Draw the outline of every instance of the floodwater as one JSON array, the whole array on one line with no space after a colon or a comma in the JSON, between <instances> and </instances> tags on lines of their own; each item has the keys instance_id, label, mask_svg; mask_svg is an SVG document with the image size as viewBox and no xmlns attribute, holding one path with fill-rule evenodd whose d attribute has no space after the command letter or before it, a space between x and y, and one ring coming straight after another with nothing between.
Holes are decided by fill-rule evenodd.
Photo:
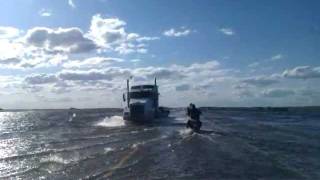
<instances>
[{"instance_id":1,"label":"floodwater","mask_svg":"<svg viewBox=\"0 0 320 180\"><path fill-rule=\"evenodd\" d=\"M169 118L158 120L150 124L133 124L123 121L120 109L62 110L4 111L0 112L0 179L7 179L265 179L320 179L320 112L303 110L283 112L237 110L233 109L202 109L203 114L202 118L203 126L201 133L193 133L185 127L186 117L184 109L171 109L171 113Z\"/></svg>"}]
</instances>

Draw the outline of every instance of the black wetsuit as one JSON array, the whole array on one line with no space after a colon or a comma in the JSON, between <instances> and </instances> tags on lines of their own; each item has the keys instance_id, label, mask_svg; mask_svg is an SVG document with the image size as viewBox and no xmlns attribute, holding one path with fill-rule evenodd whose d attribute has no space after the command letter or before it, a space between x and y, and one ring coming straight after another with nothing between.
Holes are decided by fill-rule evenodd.
<instances>
[{"instance_id":1,"label":"black wetsuit","mask_svg":"<svg viewBox=\"0 0 320 180\"><path fill-rule=\"evenodd\" d=\"M190 116L191 118L197 121L201 121L200 120L201 111L196 108L192 108L194 109L191 109Z\"/></svg>"},{"instance_id":2,"label":"black wetsuit","mask_svg":"<svg viewBox=\"0 0 320 180\"><path fill-rule=\"evenodd\" d=\"M202 124L202 122L200 120L201 111L196 108L190 108L188 107L187 111L187 115L191 118L187 123L187 127L189 127L195 130L200 130L200 128Z\"/></svg>"}]
</instances>

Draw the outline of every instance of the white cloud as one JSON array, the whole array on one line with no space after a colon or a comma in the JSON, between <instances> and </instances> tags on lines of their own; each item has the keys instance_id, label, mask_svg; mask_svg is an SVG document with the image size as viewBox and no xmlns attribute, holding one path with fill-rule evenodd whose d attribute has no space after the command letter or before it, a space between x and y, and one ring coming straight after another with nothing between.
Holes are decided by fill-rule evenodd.
<instances>
[{"instance_id":1,"label":"white cloud","mask_svg":"<svg viewBox=\"0 0 320 180\"><path fill-rule=\"evenodd\" d=\"M2 27L4 26L0 27L0 39L7 39L16 37L20 35L21 31L19 29L12 27Z\"/></svg>"},{"instance_id":2,"label":"white cloud","mask_svg":"<svg viewBox=\"0 0 320 180\"><path fill-rule=\"evenodd\" d=\"M22 90L23 89L31 93L38 93L44 90L44 87L36 84L37 85L29 84L25 83L27 84L22 84L21 88L22 86Z\"/></svg>"},{"instance_id":3,"label":"white cloud","mask_svg":"<svg viewBox=\"0 0 320 180\"><path fill-rule=\"evenodd\" d=\"M38 12L40 16L45 17L50 17L52 15L52 11L48 9L42 9Z\"/></svg>"},{"instance_id":4,"label":"white cloud","mask_svg":"<svg viewBox=\"0 0 320 180\"><path fill-rule=\"evenodd\" d=\"M293 95L295 94L295 91L288 89L267 89L269 90L265 90L262 94L264 94L262 95L266 97L277 98L281 98Z\"/></svg>"},{"instance_id":5,"label":"white cloud","mask_svg":"<svg viewBox=\"0 0 320 180\"><path fill-rule=\"evenodd\" d=\"M62 94L71 92L72 91L68 88L64 87L53 87L51 90L52 93L58 94Z\"/></svg>"},{"instance_id":6,"label":"white cloud","mask_svg":"<svg viewBox=\"0 0 320 180\"><path fill-rule=\"evenodd\" d=\"M88 81L105 80L110 80L113 78L109 76L108 75L108 74L102 71L98 70L92 70L88 71L64 71L59 74L59 78L64 79L62 80L77 81Z\"/></svg>"},{"instance_id":7,"label":"white cloud","mask_svg":"<svg viewBox=\"0 0 320 180\"><path fill-rule=\"evenodd\" d=\"M250 85L258 86L259 87L263 87L271 85L279 82L279 80L273 77L259 76L260 77L255 77L247 78L241 81L243 83Z\"/></svg>"},{"instance_id":8,"label":"white cloud","mask_svg":"<svg viewBox=\"0 0 320 180\"><path fill-rule=\"evenodd\" d=\"M15 65L22 61L22 57L24 53L25 49L25 48L22 43L14 42L11 40L4 39L0 39L0 63L2 68L5 67L15 67Z\"/></svg>"},{"instance_id":9,"label":"white cloud","mask_svg":"<svg viewBox=\"0 0 320 180\"><path fill-rule=\"evenodd\" d=\"M124 27L127 23L117 18L104 18L99 14L97 14L92 17L90 29L89 34L100 46L106 46L112 43L120 42L124 41L127 37L132 38L134 37L132 36L138 36L137 34L133 34L129 35L125 32Z\"/></svg>"},{"instance_id":10,"label":"white cloud","mask_svg":"<svg viewBox=\"0 0 320 180\"><path fill-rule=\"evenodd\" d=\"M188 84L180 84L182 85L178 85L175 87L176 91L187 91L191 89L191 86Z\"/></svg>"},{"instance_id":11,"label":"white cloud","mask_svg":"<svg viewBox=\"0 0 320 180\"><path fill-rule=\"evenodd\" d=\"M68 5L72 8L76 8L76 5L75 5L73 0L68 0Z\"/></svg>"},{"instance_id":12,"label":"white cloud","mask_svg":"<svg viewBox=\"0 0 320 180\"><path fill-rule=\"evenodd\" d=\"M137 37L136 39L138 42L149 41L159 40L161 38L157 37L150 37L144 36L146 37L139 37L141 36Z\"/></svg>"},{"instance_id":13,"label":"white cloud","mask_svg":"<svg viewBox=\"0 0 320 180\"><path fill-rule=\"evenodd\" d=\"M16 58L7 58L5 59L0 59L0 64L5 65L17 64L22 61L20 60L22 59Z\"/></svg>"},{"instance_id":14,"label":"white cloud","mask_svg":"<svg viewBox=\"0 0 320 180\"><path fill-rule=\"evenodd\" d=\"M69 56L73 56L77 55L76 59L80 59L87 56L95 56L112 51L121 54L137 53L144 54L148 53L148 46L146 43L150 41L158 40L159 37L142 36L136 33L129 33L125 31L125 22L117 18L104 18L98 14L92 17L91 26L89 32L83 33L80 29L75 27L67 28L58 28L36 27L30 29L24 34L20 36L20 30L10 27L0 27L0 64L3 64L0 68L19 69L27 69L62 65L62 67L76 68L77 66L81 68L88 65L88 69L100 64L104 64L103 67L108 64L107 60L88 60L84 62L80 61L69 62ZM89 63L93 63L92 67ZM83 54L87 52L86 56Z\"/></svg>"},{"instance_id":15,"label":"white cloud","mask_svg":"<svg viewBox=\"0 0 320 180\"><path fill-rule=\"evenodd\" d=\"M50 94L45 97L58 97L64 94L78 94L73 97L80 97L85 95L84 92L94 94L94 98L106 93L114 93L115 96L120 98L125 86L125 79L133 76L133 83L152 83L154 77L157 77L161 86L162 102L168 105L174 104L177 99L184 99L179 104L187 102L204 103L224 103L223 99L231 103L237 103L244 102L253 105L259 103L262 105L271 105L267 103L273 102L277 105L283 105L290 101L289 99L303 98L308 99L320 97L317 93L309 91L299 91L292 88L289 89L286 85L285 79L280 80L273 76L263 76L243 78L235 76L234 71L226 69L222 69L219 62L214 60L201 63L194 63L186 65L153 66L132 68L122 67L113 67L108 64L122 61L121 59L102 57L92 57L74 61L66 61L65 65L70 62L74 62L76 64L70 64L70 68L79 69L77 70L63 70L54 74L35 74L27 76L24 80L21 86L25 91L40 94ZM263 87L268 87L270 88L260 92ZM236 88L231 88L238 82L240 82ZM272 86L279 82L279 86ZM235 100L240 102L230 102ZM200 93L201 97L196 96Z\"/></svg>"},{"instance_id":16,"label":"white cloud","mask_svg":"<svg viewBox=\"0 0 320 180\"><path fill-rule=\"evenodd\" d=\"M58 80L55 75L39 74L36 74L28 76L25 78L25 82L28 84L34 85L41 84L45 84L57 82Z\"/></svg>"},{"instance_id":17,"label":"white cloud","mask_svg":"<svg viewBox=\"0 0 320 180\"><path fill-rule=\"evenodd\" d=\"M0 38L0 58L2 59L13 58L19 56L20 54L24 52L24 48L23 44L10 41L10 40L3 39L2 41Z\"/></svg>"},{"instance_id":18,"label":"white cloud","mask_svg":"<svg viewBox=\"0 0 320 180\"><path fill-rule=\"evenodd\" d=\"M63 67L69 69L98 69L103 68L112 64L112 63L119 62L123 62L124 60L119 58L103 57L92 57L83 60L79 60L69 61L63 64Z\"/></svg>"},{"instance_id":19,"label":"white cloud","mask_svg":"<svg viewBox=\"0 0 320 180\"><path fill-rule=\"evenodd\" d=\"M142 54L146 54L148 51L148 50L144 48L141 48L137 49L137 52Z\"/></svg>"},{"instance_id":20,"label":"white cloud","mask_svg":"<svg viewBox=\"0 0 320 180\"><path fill-rule=\"evenodd\" d=\"M163 33L164 36L173 37L180 37L189 35L191 32L191 30L189 29L182 28L179 30L177 30L173 28L172 28L168 30L165 30Z\"/></svg>"},{"instance_id":21,"label":"white cloud","mask_svg":"<svg viewBox=\"0 0 320 180\"><path fill-rule=\"evenodd\" d=\"M119 53L120 54L128 54L136 52L139 52L137 51L141 49L139 48L140 49L135 49L135 45L131 43L122 43L117 45L116 45L113 50Z\"/></svg>"},{"instance_id":22,"label":"white cloud","mask_svg":"<svg viewBox=\"0 0 320 180\"><path fill-rule=\"evenodd\" d=\"M58 66L62 64L63 62L68 60L68 56L63 54L57 53L59 54L49 53L48 53L44 51L37 51L33 52L26 52L21 61L21 62L14 67L11 68L22 69L27 69L36 68L47 67Z\"/></svg>"},{"instance_id":23,"label":"white cloud","mask_svg":"<svg viewBox=\"0 0 320 180\"><path fill-rule=\"evenodd\" d=\"M155 77L157 77L160 79L174 79L187 77L177 69L176 69L172 67L164 68L166 67L155 67L149 66L151 67L138 68L134 69L133 74L138 77L142 77L147 79L151 79Z\"/></svg>"},{"instance_id":24,"label":"white cloud","mask_svg":"<svg viewBox=\"0 0 320 180\"><path fill-rule=\"evenodd\" d=\"M137 68L132 71L132 75L135 76L145 79L154 79L152 78L157 77L160 79L167 79L173 81L185 79L189 77L195 77L199 79L204 78L200 81L207 80L206 78L211 77L217 77L225 73L218 68L219 66L219 62L215 61L207 61L209 62L201 63L194 63L188 66L176 65L174 64L168 67L153 67L153 66Z\"/></svg>"},{"instance_id":25,"label":"white cloud","mask_svg":"<svg viewBox=\"0 0 320 180\"><path fill-rule=\"evenodd\" d=\"M292 69L286 70L282 73L283 78L284 77L290 78L303 79L320 78L320 67L301 66L300 66L296 67Z\"/></svg>"},{"instance_id":26,"label":"white cloud","mask_svg":"<svg viewBox=\"0 0 320 180\"><path fill-rule=\"evenodd\" d=\"M27 69L45 67L53 66L57 66L61 64L68 59L68 56L64 54L47 52L47 51L35 48L36 47L31 47L18 43L12 43L2 49L0 49L0 53L3 49L4 52L7 48L9 50L5 52L1 55L3 56L0 55L0 64L2 64L0 68L15 69ZM16 47L16 49L12 48L10 47ZM0 43L0 48L1 46L1 41Z\"/></svg>"},{"instance_id":27,"label":"white cloud","mask_svg":"<svg viewBox=\"0 0 320 180\"><path fill-rule=\"evenodd\" d=\"M207 82L210 78L222 76L225 74L218 68L219 64L216 60L203 63L195 63L188 66L174 65L167 67L141 67L133 69L116 67L108 67L101 69L75 70L64 70L54 75L47 75L43 74L31 75L25 78L24 82L26 82L28 88L36 88L33 86L37 86L39 92L40 90L39 85L52 84L57 84L50 88L54 93L70 91L71 86L81 86L75 89L82 87L90 87L94 89L97 86L101 87L101 84L104 88L107 82L111 83L112 87L116 87L118 83L122 80L132 76L137 80L139 79L143 81L151 81L155 77L172 85L172 87L177 86L176 90L182 90L181 88L185 89L188 88L184 86L180 87L182 82L190 82L190 84L195 84ZM122 61L119 59L96 57L98 58L91 58L84 60L85 64L90 64L89 62L97 63L107 61ZM196 73L197 75L196 79L193 78ZM203 73L198 73L200 71Z\"/></svg>"},{"instance_id":28,"label":"white cloud","mask_svg":"<svg viewBox=\"0 0 320 180\"><path fill-rule=\"evenodd\" d=\"M53 29L42 27L38 27L29 29L25 37L26 44L41 48L42 48L49 52L59 52L80 53L89 52L93 50L97 49L96 44L90 39L85 36L79 28L63 28Z\"/></svg>"},{"instance_id":29,"label":"white cloud","mask_svg":"<svg viewBox=\"0 0 320 180\"><path fill-rule=\"evenodd\" d=\"M15 85L21 83L21 79L22 80L20 77L14 76L10 75L12 76L8 76L0 75L0 88L9 88L17 86Z\"/></svg>"},{"instance_id":30,"label":"white cloud","mask_svg":"<svg viewBox=\"0 0 320 180\"><path fill-rule=\"evenodd\" d=\"M235 35L235 33L233 29L229 28L221 28L219 31L226 35L230 36Z\"/></svg>"},{"instance_id":31,"label":"white cloud","mask_svg":"<svg viewBox=\"0 0 320 180\"><path fill-rule=\"evenodd\" d=\"M117 18L105 18L98 14L92 17L90 28L88 36L95 41L95 43L101 47L105 50L110 50L115 51L121 54L138 53L147 53L146 45L141 42L157 40L160 38L156 37L152 37L142 36L136 33L129 33L125 30L126 22Z\"/></svg>"},{"instance_id":32,"label":"white cloud","mask_svg":"<svg viewBox=\"0 0 320 180\"><path fill-rule=\"evenodd\" d=\"M60 73L59 73L58 77L63 80L74 81L88 81L107 80L111 80L115 78L119 78L120 77L125 78L130 76L130 71L126 69L124 69L112 67L113 68L109 68L102 70L93 69L88 71L64 71Z\"/></svg>"},{"instance_id":33,"label":"white cloud","mask_svg":"<svg viewBox=\"0 0 320 180\"><path fill-rule=\"evenodd\" d=\"M135 63L141 62L141 59L131 59L130 62Z\"/></svg>"}]
</instances>

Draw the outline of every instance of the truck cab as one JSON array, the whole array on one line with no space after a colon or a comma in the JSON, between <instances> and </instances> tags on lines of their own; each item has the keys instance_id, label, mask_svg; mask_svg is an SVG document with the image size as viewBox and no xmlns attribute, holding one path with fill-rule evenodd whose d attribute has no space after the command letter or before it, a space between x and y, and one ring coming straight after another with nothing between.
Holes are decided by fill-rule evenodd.
<instances>
[{"instance_id":1,"label":"truck cab","mask_svg":"<svg viewBox=\"0 0 320 180\"><path fill-rule=\"evenodd\" d=\"M156 83L156 78L155 80L155 84L153 85L138 85L132 86L130 89L129 84L129 80L127 80L127 93L123 95L123 101L126 102L126 106L124 107L123 116L124 120L135 121L150 121L157 117L159 105L159 98L158 87Z\"/></svg>"},{"instance_id":2,"label":"truck cab","mask_svg":"<svg viewBox=\"0 0 320 180\"><path fill-rule=\"evenodd\" d=\"M157 79L154 79L154 84L152 85L149 84L145 85L141 85L129 86L129 80L127 80L127 93L123 93L123 101L127 103L123 109L123 119L125 120L139 122L144 122L151 121L156 118L163 117L168 117L169 113L169 110L162 107L159 107L159 95L157 83Z\"/></svg>"}]
</instances>

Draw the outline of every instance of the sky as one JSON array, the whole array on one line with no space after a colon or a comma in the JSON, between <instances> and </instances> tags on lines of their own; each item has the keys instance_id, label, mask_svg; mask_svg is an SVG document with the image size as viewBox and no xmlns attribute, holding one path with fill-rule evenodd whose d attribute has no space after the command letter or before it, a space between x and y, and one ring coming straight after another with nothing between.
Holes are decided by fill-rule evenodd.
<instances>
[{"instance_id":1,"label":"sky","mask_svg":"<svg viewBox=\"0 0 320 180\"><path fill-rule=\"evenodd\" d=\"M39 0L9 0L0 2L0 107L9 109L32 108L46 109L51 108L67 108L71 107L84 108L123 107L122 94L125 90L127 78L131 77L131 84L144 84L153 83L153 78L157 77L159 88L161 105L173 107L183 107L192 102L199 106L237 107L242 106L315 106L320 104L320 1L282 0L259 1L251 0L203 0L199 1L189 0Z\"/></svg>"}]
</instances>

